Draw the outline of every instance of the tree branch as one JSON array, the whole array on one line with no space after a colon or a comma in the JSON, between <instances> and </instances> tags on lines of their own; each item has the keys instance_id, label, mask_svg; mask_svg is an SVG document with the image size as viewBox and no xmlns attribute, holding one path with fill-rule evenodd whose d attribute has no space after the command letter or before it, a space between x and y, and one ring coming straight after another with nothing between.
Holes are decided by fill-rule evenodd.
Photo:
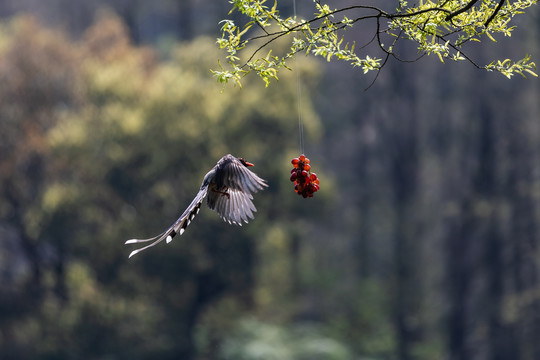
<instances>
[{"instance_id":1,"label":"tree branch","mask_svg":"<svg viewBox=\"0 0 540 360\"><path fill-rule=\"evenodd\" d=\"M274 9L267 14L257 15L256 19L263 19L264 23L257 23L265 33L255 35L242 41L239 36L247 32L247 27L237 36L231 33L229 41L238 41L230 51L234 60L231 62L237 72L246 67L259 72L268 68L275 72L281 67L287 68L285 62L299 52L313 50L314 54L324 56L329 60L333 57L347 61L356 66L361 66L365 72L382 69L391 57L401 62L410 62L400 58L394 47L400 40L408 39L417 43L422 54L419 58L427 54L435 53L442 59L465 60L479 69L489 69L489 66L481 66L461 50L461 45L470 41L476 40L487 33L487 28L502 10L505 0L490 3L489 6L479 6L477 10L479 14L469 17L467 21L455 23L451 19L476 7L480 0L457 1L453 0L442 0L434 7L398 8L393 14L376 6L366 5L355 5L333 10L315 0L318 5L313 18L301 20L283 19L274 14ZM354 41L350 50L348 41L343 49L340 45L346 36L338 33L368 19L376 19L376 30L374 36L359 49L365 48L376 40L380 49L384 54L381 59L369 57L361 59L354 50ZM253 62L261 50L267 47L273 42L287 35L294 36L290 50L283 56L275 56L259 59ZM256 41L261 46L256 46L244 64L237 64L238 57L233 56L237 50L242 49L249 41ZM490 31L508 34L513 29L506 27L506 22ZM276 22L281 27L274 31L267 31L268 20L272 23ZM351 18L338 16L334 19L335 15L347 12L355 14ZM387 29L381 30L383 18L388 20ZM506 77L508 72L518 72L513 68L503 73ZM513 15L517 10L510 8L508 14ZM397 37L392 41L387 39L386 35ZM518 70L525 67L520 63L515 66ZM392 42L390 46L383 44L383 40ZM522 8L531 6L528 2ZM535 67L531 61L529 67Z\"/></svg>"},{"instance_id":2,"label":"tree branch","mask_svg":"<svg viewBox=\"0 0 540 360\"><path fill-rule=\"evenodd\" d=\"M442 11L450 14L449 10L442 8L436 7L425 9L410 13L402 14L403 13L392 14L388 13L381 9L373 6L363 5L355 5L335 10L309 20L291 27L285 27L288 29L276 32L270 33L265 31L265 35L256 36L245 40L244 43L251 41L274 36L256 49L251 55L244 66L253 59L256 54L272 42L290 33L301 31L300 28L306 24L310 24L328 17L335 14L356 9L360 9L376 11L377 14L363 16L353 20L353 23L372 18L376 18L378 23L381 17L389 19L412 17L418 15L428 12Z\"/></svg>"},{"instance_id":3,"label":"tree branch","mask_svg":"<svg viewBox=\"0 0 540 360\"><path fill-rule=\"evenodd\" d=\"M479 0L471 0L467 5L460 9L454 12L449 14L445 19L447 21L451 20L454 17L468 10L474 6L478 1Z\"/></svg>"}]
</instances>

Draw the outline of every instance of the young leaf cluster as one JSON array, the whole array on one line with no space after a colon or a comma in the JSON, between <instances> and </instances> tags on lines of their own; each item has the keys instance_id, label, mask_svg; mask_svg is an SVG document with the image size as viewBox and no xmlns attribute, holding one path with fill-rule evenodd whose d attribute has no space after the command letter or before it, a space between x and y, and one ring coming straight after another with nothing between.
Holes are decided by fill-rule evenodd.
<instances>
[{"instance_id":1,"label":"young leaf cluster","mask_svg":"<svg viewBox=\"0 0 540 360\"><path fill-rule=\"evenodd\" d=\"M219 48L225 50L227 66L219 65L219 69L212 71L221 83L232 81L240 86L242 77L254 71L268 86L272 79L277 80L280 68L288 68L287 61L300 53L322 57L329 61L333 59L344 61L355 67L361 68L364 74L373 71L377 72L386 64L390 57L403 61L396 49L396 44L402 40L414 42L420 55L436 55L440 60L467 61L479 69L499 72L509 78L515 74L536 76L536 67L528 55L517 61L507 59L503 61L496 60L487 65L477 64L463 49L464 44L480 42L484 37L496 43L496 35L510 36L515 27L511 23L515 16L522 13L538 1L536 0L423 0L411 6L406 0L398 0L398 7L392 11L369 5L356 5L335 9L319 0L313 0L313 16L309 19L301 19L294 16L282 17L278 9L278 0L270 4L265 0L231 0L232 8L229 14L237 10L249 22L240 26L230 19L222 20L221 36L217 41ZM345 31L359 23L368 21L374 24L371 40L359 47L353 42L345 41ZM284 37L289 43L288 50L278 55L272 55L272 46L275 41ZM241 50L248 55L240 56ZM249 43L254 44L246 49ZM376 43L375 47L367 46Z\"/></svg>"}]
</instances>

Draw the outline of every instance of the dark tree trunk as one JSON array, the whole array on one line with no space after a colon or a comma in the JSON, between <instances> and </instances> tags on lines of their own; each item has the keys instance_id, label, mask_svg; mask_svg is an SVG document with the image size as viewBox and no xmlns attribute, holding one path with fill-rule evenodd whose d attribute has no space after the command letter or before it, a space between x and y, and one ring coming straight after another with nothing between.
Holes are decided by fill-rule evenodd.
<instances>
[{"instance_id":1,"label":"dark tree trunk","mask_svg":"<svg viewBox=\"0 0 540 360\"><path fill-rule=\"evenodd\" d=\"M470 295L470 288L473 275L473 271L470 260L470 248L469 244L473 226L471 210L471 205L469 201L464 201L460 208L459 212L463 221L459 218L448 221L449 234L448 238L446 263L447 269L447 280L448 284L447 288L449 300L448 325L448 351L451 360L467 360L472 358L467 347L467 340L466 336L469 322L467 307L467 300Z\"/></svg>"},{"instance_id":2,"label":"dark tree trunk","mask_svg":"<svg viewBox=\"0 0 540 360\"><path fill-rule=\"evenodd\" d=\"M393 285L394 289L393 300L393 320L397 344L397 359L402 360L412 359L411 348L414 342L419 341L421 337L421 329L410 320L419 314L421 294L421 283L417 274L417 264L421 257L419 233L416 218L418 192L419 154L419 142L417 118L414 112L415 102L415 97L408 89L407 79L403 78L398 87L403 94L409 94L404 99L403 108L409 111L408 121L400 123L394 121L388 143L391 149L390 172L395 213L396 218L393 249L394 278Z\"/></svg>"}]
</instances>

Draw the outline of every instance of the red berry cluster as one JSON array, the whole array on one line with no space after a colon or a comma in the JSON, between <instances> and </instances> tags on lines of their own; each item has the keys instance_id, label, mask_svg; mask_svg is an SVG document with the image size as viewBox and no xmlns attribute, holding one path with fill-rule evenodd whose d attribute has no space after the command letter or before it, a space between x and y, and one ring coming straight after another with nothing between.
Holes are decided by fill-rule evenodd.
<instances>
[{"instance_id":1,"label":"red berry cluster","mask_svg":"<svg viewBox=\"0 0 540 360\"><path fill-rule=\"evenodd\" d=\"M293 168L291 171L291 175L290 180L295 183L295 192L304 197L305 198L309 197L313 197L314 193L319 190L319 180L315 173L310 173L311 166L309 164L311 161L302 154L297 158L296 158L291 161Z\"/></svg>"}]
</instances>

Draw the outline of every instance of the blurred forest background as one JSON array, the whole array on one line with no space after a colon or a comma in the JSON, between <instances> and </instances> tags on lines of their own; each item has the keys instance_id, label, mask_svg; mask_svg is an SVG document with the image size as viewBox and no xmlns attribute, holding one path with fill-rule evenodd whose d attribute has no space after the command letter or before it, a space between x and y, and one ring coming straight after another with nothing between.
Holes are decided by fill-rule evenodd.
<instances>
[{"instance_id":1,"label":"blurred forest background","mask_svg":"<svg viewBox=\"0 0 540 360\"><path fill-rule=\"evenodd\" d=\"M296 73L286 71L268 88L256 77L245 78L243 89L220 86L209 72L223 55L215 45L221 19L228 18L229 3L224 0L98 0L2 0L0 6L0 359L155 359L240 360L451 359L540 359L540 90L537 78L508 80L501 75L483 72L466 63L441 64L437 58L424 58L415 63L390 62L367 92L373 78L344 64L301 57L296 66L302 81L301 107L305 125L305 151L321 181L321 190L307 201L296 195L289 179L290 159L299 155ZM254 221L241 228L225 225L214 212L204 208L185 235L127 260L131 248L123 244L128 238L152 236L167 228L193 199L205 173L226 153L245 157L271 186L254 198L259 211ZM540 62L540 23L537 8L519 18L514 35L469 51L482 64L498 58L520 58L527 53ZM368 36L360 28L349 33L360 45ZM312 1L298 1L299 13L308 16ZM403 46L402 53L414 59L417 50ZM291 12L292 4L283 3L282 13ZM334 8L354 2L332 1ZM391 10L395 1L380 1Z\"/></svg>"}]
</instances>

